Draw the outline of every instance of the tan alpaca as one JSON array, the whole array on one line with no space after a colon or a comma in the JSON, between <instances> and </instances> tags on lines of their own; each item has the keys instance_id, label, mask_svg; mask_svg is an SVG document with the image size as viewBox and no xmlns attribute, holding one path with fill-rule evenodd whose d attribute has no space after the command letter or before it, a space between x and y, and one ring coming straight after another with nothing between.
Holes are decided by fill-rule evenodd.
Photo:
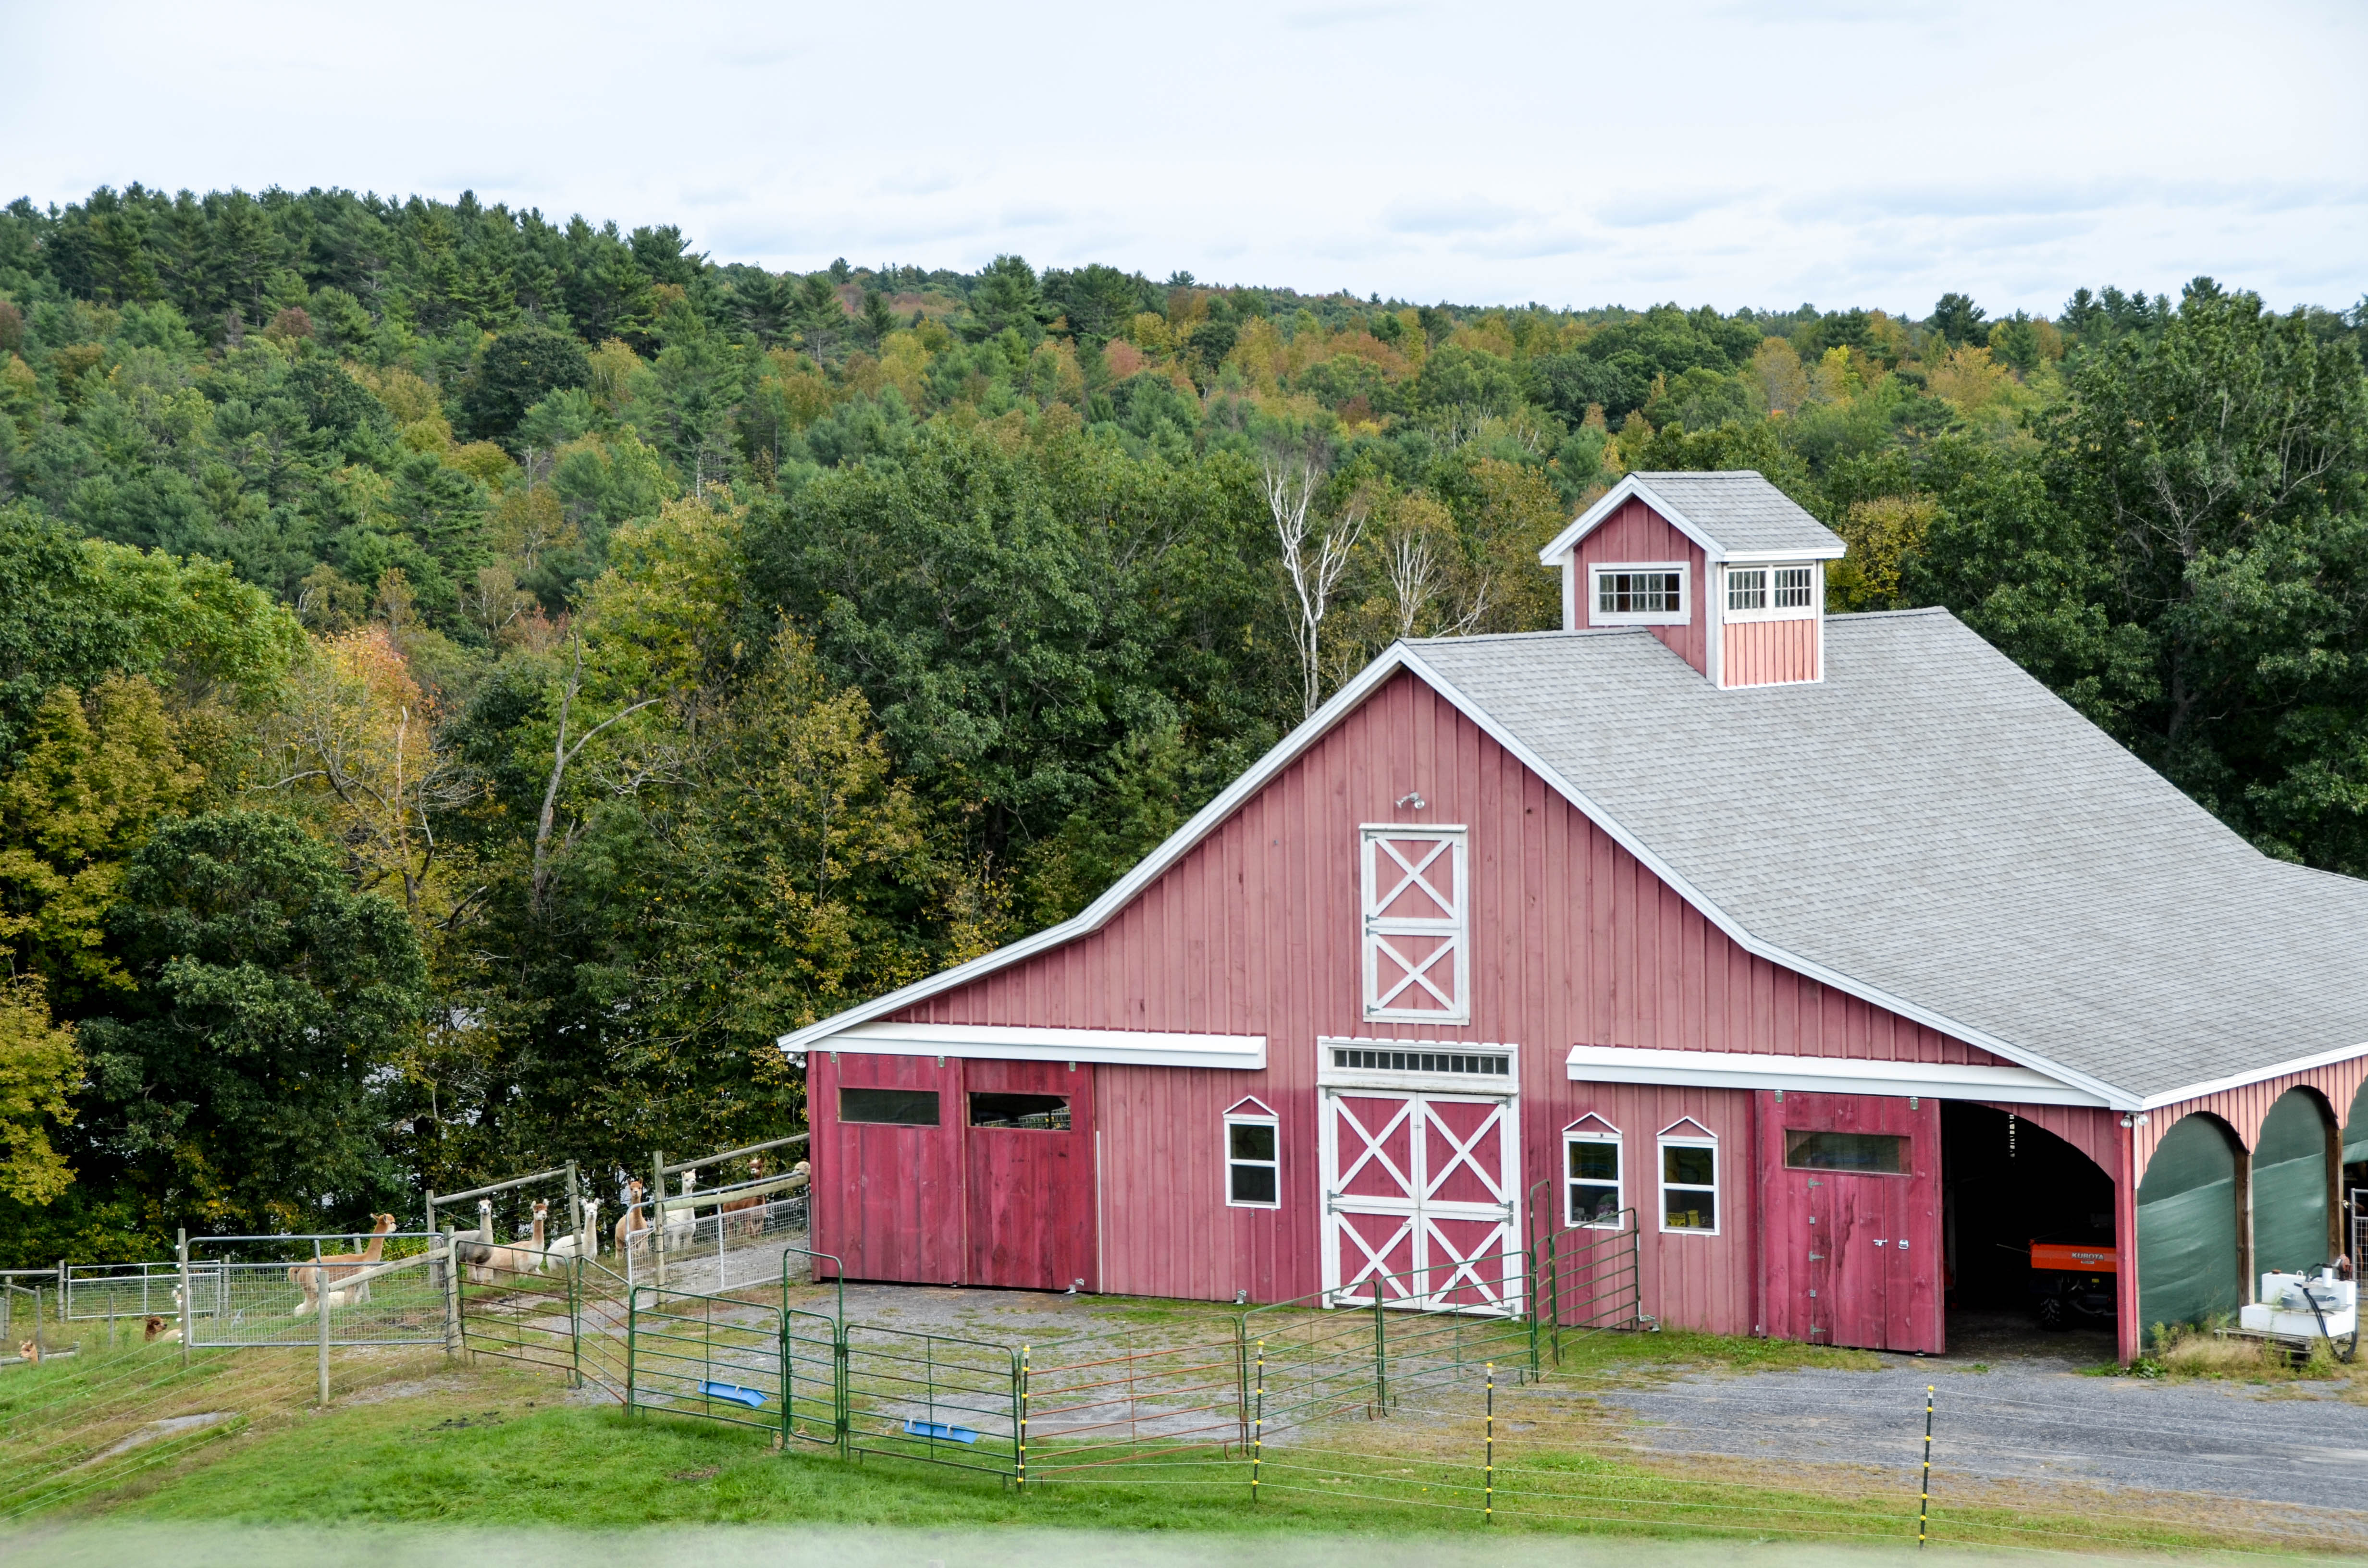
<instances>
[{"instance_id":1,"label":"tan alpaca","mask_svg":"<svg viewBox=\"0 0 2368 1568\"><path fill-rule=\"evenodd\" d=\"M37 1340L28 1339L18 1344L18 1355L28 1364L38 1365L41 1358L41 1351Z\"/></svg>"},{"instance_id":2,"label":"tan alpaca","mask_svg":"<svg viewBox=\"0 0 2368 1568\"><path fill-rule=\"evenodd\" d=\"M168 1324L167 1320L160 1316L151 1315L144 1322L143 1343L174 1343L181 1339L181 1330L177 1325Z\"/></svg>"},{"instance_id":3,"label":"tan alpaca","mask_svg":"<svg viewBox=\"0 0 2368 1568\"><path fill-rule=\"evenodd\" d=\"M386 1237L398 1223L393 1213L381 1213L374 1216L374 1230L368 1246L363 1252L323 1255L318 1266L309 1263L290 1267L288 1277L303 1290L304 1297L291 1315L303 1316L317 1309L324 1282L331 1289L329 1305L334 1309L347 1305L348 1294L356 1300L367 1300L368 1281L364 1281L348 1291L336 1290L336 1283L381 1262Z\"/></svg>"},{"instance_id":4,"label":"tan alpaca","mask_svg":"<svg viewBox=\"0 0 2368 1568\"><path fill-rule=\"evenodd\" d=\"M643 1183L634 1178L627 1186L625 1210L616 1222L614 1236L615 1250L620 1256L648 1244L648 1219L643 1204L646 1190Z\"/></svg>"}]
</instances>

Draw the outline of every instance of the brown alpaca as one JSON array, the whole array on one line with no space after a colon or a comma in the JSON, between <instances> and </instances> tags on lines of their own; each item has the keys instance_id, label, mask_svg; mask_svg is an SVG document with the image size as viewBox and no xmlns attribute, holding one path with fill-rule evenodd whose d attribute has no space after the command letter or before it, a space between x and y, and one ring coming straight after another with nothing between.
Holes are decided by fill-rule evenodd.
<instances>
[{"instance_id":1,"label":"brown alpaca","mask_svg":"<svg viewBox=\"0 0 2368 1568\"><path fill-rule=\"evenodd\" d=\"M648 1219L643 1205L646 1190L643 1183L635 1179L628 1183L625 1211L615 1223L614 1233L615 1249L620 1256L632 1249L647 1245Z\"/></svg>"},{"instance_id":2,"label":"brown alpaca","mask_svg":"<svg viewBox=\"0 0 2368 1568\"><path fill-rule=\"evenodd\" d=\"M166 1319L160 1316L153 1315L146 1318L144 1325L143 1343L176 1342L181 1338L181 1329L176 1325L169 1325Z\"/></svg>"},{"instance_id":3,"label":"brown alpaca","mask_svg":"<svg viewBox=\"0 0 2368 1568\"><path fill-rule=\"evenodd\" d=\"M752 1194L729 1200L721 1205L722 1223L727 1234L756 1235L761 1233L764 1222L763 1210L768 1199L759 1194ZM761 1155L751 1157L748 1163L751 1178L760 1180L764 1175L764 1162Z\"/></svg>"},{"instance_id":4,"label":"brown alpaca","mask_svg":"<svg viewBox=\"0 0 2368 1568\"><path fill-rule=\"evenodd\" d=\"M41 1358L40 1347L36 1340L29 1339L19 1343L18 1349L19 1356L28 1364L38 1365Z\"/></svg>"},{"instance_id":5,"label":"brown alpaca","mask_svg":"<svg viewBox=\"0 0 2368 1568\"><path fill-rule=\"evenodd\" d=\"M398 1221L393 1213L381 1213L374 1216L374 1230L367 1248L363 1252L323 1255L319 1267L307 1263L290 1267L289 1278L302 1287L305 1297L291 1315L302 1316L317 1309L324 1278L332 1290L332 1307L347 1305L347 1292L336 1290L336 1283L381 1262L386 1236L393 1231ZM356 1299L367 1298L367 1280L355 1288Z\"/></svg>"}]
</instances>

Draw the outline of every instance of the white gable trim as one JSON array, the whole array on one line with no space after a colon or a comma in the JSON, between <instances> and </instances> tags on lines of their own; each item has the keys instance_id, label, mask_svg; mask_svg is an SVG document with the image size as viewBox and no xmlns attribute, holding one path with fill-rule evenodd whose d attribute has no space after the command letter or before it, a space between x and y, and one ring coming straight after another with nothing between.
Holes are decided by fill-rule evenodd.
<instances>
[{"instance_id":1,"label":"white gable trim","mask_svg":"<svg viewBox=\"0 0 2368 1568\"><path fill-rule=\"evenodd\" d=\"M779 1038L778 1046L794 1055L819 1042L1099 930L1402 668L1417 676L1577 809L1741 948L1808 978L2092 1094L2098 1102L2121 1110L2139 1109L2139 1096L1801 957L1753 936L1408 647L1403 642L1392 645L1243 775L1080 914L1064 922ZM1645 635L1639 629L1615 629L1576 635Z\"/></svg>"},{"instance_id":2,"label":"white gable trim","mask_svg":"<svg viewBox=\"0 0 2368 1568\"><path fill-rule=\"evenodd\" d=\"M1632 498L1641 499L1705 551L1710 562L1730 562L1754 563L1793 561L1841 559L1847 551L1842 542L1804 549L1728 551L1698 524L1680 512L1634 474L1629 474L1540 551L1540 563L1552 568L1572 559L1578 543Z\"/></svg>"},{"instance_id":3,"label":"white gable trim","mask_svg":"<svg viewBox=\"0 0 2368 1568\"><path fill-rule=\"evenodd\" d=\"M1782 1055L1775 1053L1713 1051L1578 1045L1566 1058L1566 1076L1573 1081L1780 1090L2095 1107L2105 1103L2100 1096L2026 1068Z\"/></svg>"},{"instance_id":4,"label":"white gable trim","mask_svg":"<svg viewBox=\"0 0 2368 1568\"><path fill-rule=\"evenodd\" d=\"M1721 545L1632 473L1623 477L1611 490L1577 518L1538 553L1542 565L1555 566L1575 551L1578 542L1611 516L1631 498L1639 498L1704 551L1713 562L1726 559Z\"/></svg>"},{"instance_id":5,"label":"white gable trim","mask_svg":"<svg viewBox=\"0 0 2368 1568\"><path fill-rule=\"evenodd\" d=\"M808 1049L862 1054L909 1056L956 1056L969 1059L1085 1062L1260 1070L1267 1066L1267 1036L1151 1031L871 1022L849 1027L817 1040Z\"/></svg>"}]
</instances>

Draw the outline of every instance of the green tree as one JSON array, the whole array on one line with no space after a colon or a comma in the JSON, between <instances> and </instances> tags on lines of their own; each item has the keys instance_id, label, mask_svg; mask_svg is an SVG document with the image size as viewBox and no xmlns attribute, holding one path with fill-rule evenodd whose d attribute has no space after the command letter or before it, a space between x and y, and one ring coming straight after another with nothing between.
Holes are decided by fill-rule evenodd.
<instances>
[{"instance_id":1,"label":"green tree","mask_svg":"<svg viewBox=\"0 0 2368 1568\"><path fill-rule=\"evenodd\" d=\"M486 346L462 398L462 410L468 430L475 437L507 442L526 411L553 392L586 386L590 379L590 365L582 345L573 336L541 325L529 324L507 330Z\"/></svg>"},{"instance_id":2,"label":"green tree","mask_svg":"<svg viewBox=\"0 0 2368 1568\"><path fill-rule=\"evenodd\" d=\"M93 1088L87 1134L122 1161L126 1177L153 1206L202 1224L264 1231L358 1217L393 1199L401 1178L382 1149L379 1078L419 1029L427 1001L420 947L402 910L385 898L353 892L336 854L287 818L260 812L217 812L163 824L136 855L110 925L138 993L126 1006L82 1027Z\"/></svg>"},{"instance_id":3,"label":"green tree","mask_svg":"<svg viewBox=\"0 0 2368 1568\"><path fill-rule=\"evenodd\" d=\"M72 1028L53 1022L40 980L28 974L0 978L0 1196L21 1205L44 1206L53 1202L72 1183L74 1174L52 1141L51 1131L73 1121L72 1095L80 1085L83 1065Z\"/></svg>"}]
</instances>

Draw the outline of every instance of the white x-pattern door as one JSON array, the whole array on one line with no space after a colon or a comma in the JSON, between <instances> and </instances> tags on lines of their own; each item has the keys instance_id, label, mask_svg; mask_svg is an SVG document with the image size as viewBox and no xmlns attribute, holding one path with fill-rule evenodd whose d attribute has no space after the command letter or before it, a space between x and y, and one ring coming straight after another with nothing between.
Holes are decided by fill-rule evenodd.
<instances>
[{"instance_id":1,"label":"white x-pattern door","mask_svg":"<svg viewBox=\"0 0 2368 1568\"><path fill-rule=\"evenodd\" d=\"M1324 1284L1333 1305L1370 1305L1378 1295L1383 1305L1510 1314L1521 1311L1524 1273L1520 1247L1518 1102L1511 1097L1326 1086L1322 1092L1321 1155L1325 1175Z\"/></svg>"},{"instance_id":2,"label":"white x-pattern door","mask_svg":"<svg viewBox=\"0 0 2368 1568\"><path fill-rule=\"evenodd\" d=\"M1369 824L1362 828L1361 864L1363 1017L1367 1019L1459 1024L1469 1020L1468 866L1467 837L1463 828Z\"/></svg>"}]
</instances>

